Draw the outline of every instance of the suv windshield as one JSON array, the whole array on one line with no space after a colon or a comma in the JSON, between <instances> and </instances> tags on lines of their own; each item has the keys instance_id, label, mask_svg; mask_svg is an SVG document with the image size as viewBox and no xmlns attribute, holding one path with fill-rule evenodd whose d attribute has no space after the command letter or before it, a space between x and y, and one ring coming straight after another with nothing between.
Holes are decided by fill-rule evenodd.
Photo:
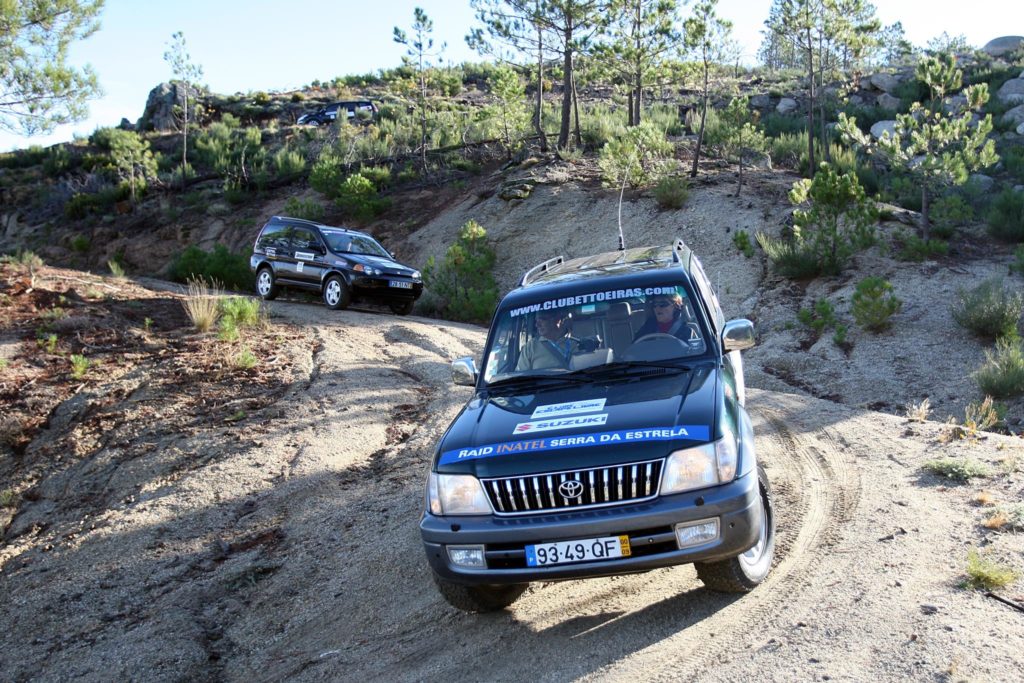
<instances>
[{"instance_id":1,"label":"suv windshield","mask_svg":"<svg viewBox=\"0 0 1024 683\"><path fill-rule=\"evenodd\" d=\"M338 230L321 229L321 231L331 251L337 253L365 254L390 258L391 254L372 238L366 235Z\"/></svg>"},{"instance_id":2,"label":"suv windshield","mask_svg":"<svg viewBox=\"0 0 1024 683\"><path fill-rule=\"evenodd\" d=\"M624 364L667 363L704 354L707 348L705 327L686 287L672 283L615 290L602 290L537 302L500 311L496 317L490 345L485 353L484 379L487 383L525 376L570 374L582 370L600 371L600 366L620 367Z\"/></svg>"}]
</instances>

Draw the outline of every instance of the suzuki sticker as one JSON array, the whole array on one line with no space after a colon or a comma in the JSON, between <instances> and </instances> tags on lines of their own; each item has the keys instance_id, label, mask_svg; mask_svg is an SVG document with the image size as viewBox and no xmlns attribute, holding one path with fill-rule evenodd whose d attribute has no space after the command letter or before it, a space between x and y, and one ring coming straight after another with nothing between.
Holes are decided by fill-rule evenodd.
<instances>
[{"instance_id":1,"label":"suzuki sticker","mask_svg":"<svg viewBox=\"0 0 1024 683\"><path fill-rule=\"evenodd\" d=\"M608 415L604 414L563 418L559 418L521 423L517 424L513 432L515 434L522 434L583 427L605 425Z\"/></svg>"},{"instance_id":2,"label":"suzuki sticker","mask_svg":"<svg viewBox=\"0 0 1024 683\"><path fill-rule=\"evenodd\" d=\"M531 419L556 417L560 416L599 411L603 409L606 402L605 398L582 401L577 401L537 406L531 416Z\"/></svg>"}]
</instances>

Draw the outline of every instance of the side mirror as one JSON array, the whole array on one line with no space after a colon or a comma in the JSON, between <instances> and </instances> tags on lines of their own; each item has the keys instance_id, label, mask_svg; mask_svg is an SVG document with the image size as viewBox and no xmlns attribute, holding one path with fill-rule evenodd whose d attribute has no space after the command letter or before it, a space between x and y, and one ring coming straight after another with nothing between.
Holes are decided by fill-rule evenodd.
<instances>
[{"instance_id":1,"label":"side mirror","mask_svg":"<svg viewBox=\"0 0 1024 683\"><path fill-rule=\"evenodd\" d=\"M723 352L740 351L753 347L756 344L753 323L746 319L735 319L726 323L722 335L722 340Z\"/></svg>"},{"instance_id":2,"label":"side mirror","mask_svg":"<svg viewBox=\"0 0 1024 683\"><path fill-rule=\"evenodd\" d=\"M478 374L473 357L463 357L452 362L452 380L454 384L466 386L475 386L477 381Z\"/></svg>"}]
</instances>

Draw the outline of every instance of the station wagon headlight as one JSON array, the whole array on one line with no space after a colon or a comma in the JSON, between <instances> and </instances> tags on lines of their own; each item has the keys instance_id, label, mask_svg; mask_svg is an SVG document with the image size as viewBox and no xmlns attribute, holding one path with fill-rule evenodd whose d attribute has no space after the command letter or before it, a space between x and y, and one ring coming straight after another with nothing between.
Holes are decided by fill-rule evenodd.
<instances>
[{"instance_id":1,"label":"station wagon headlight","mask_svg":"<svg viewBox=\"0 0 1024 683\"><path fill-rule=\"evenodd\" d=\"M440 474L431 472L428 478L427 494L430 512L435 515L469 515L490 514L492 510L482 486L477 478L471 475L462 475Z\"/></svg>"},{"instance_id":2,"label":"station wagon headlight","mask_svg":"<svg viewBox=\"0 0 1024 683\"><path fill-rule=\"evenodd\" d=\"M421 272L419 271L413 271L411 275L412 279L416 280L420 280L421 278Z\"/></svg>"},{"instance_id":3,"label":"station wagon headlight","mask_svg":"<svg viewBox=\"0 0 1024 683\"><path fill-rule=\"evenodd\" d=\"M353 269L357 272L365 273L366 275L375 276L379 275L383 272L378 269L371 266L367 266L362 264L356 264Z\"/></svg>"},{"instance_id":4,"label":"station wagon headlight","mask_svg":"<svg viewBox=\"0 0 1024 683\"><path fill-rule=\"evenodd\" d=\"M679 450L671 453L667 459L662 483L661 494L676 493L730 482L735 478L737 463L737 452L735 436L727 429L722 438L714 442L691 448Z\"/></svg>"}]
</instances>

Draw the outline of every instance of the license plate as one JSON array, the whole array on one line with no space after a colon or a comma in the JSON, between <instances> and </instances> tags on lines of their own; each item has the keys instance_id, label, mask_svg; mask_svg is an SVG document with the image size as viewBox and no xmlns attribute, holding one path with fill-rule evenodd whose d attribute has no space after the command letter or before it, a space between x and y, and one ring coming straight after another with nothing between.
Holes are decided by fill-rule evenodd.
<instances>
[{"instance_id":1,"label":"license plate","mask_svg":"<svg viewBox=\"0 0 1024 683\"><path fill-rule=\"evenodd\" d=\"M546 566L570 563L627 557L631 555L631 549L628 536L623 535L616 537L595 538L571 541L546 543L525 546L527 566Z\"/></svg>"},{"instance_id":2,"label":"license plate","mask_svg":"<svg viewBox=\"0 0 1024 683\"><path fill-rule=\"evenodd\" d=\"M412 283L405 281L389 281L389 286L398 288L407 289L412 289Z\"/></svg>"}]
</instances>

